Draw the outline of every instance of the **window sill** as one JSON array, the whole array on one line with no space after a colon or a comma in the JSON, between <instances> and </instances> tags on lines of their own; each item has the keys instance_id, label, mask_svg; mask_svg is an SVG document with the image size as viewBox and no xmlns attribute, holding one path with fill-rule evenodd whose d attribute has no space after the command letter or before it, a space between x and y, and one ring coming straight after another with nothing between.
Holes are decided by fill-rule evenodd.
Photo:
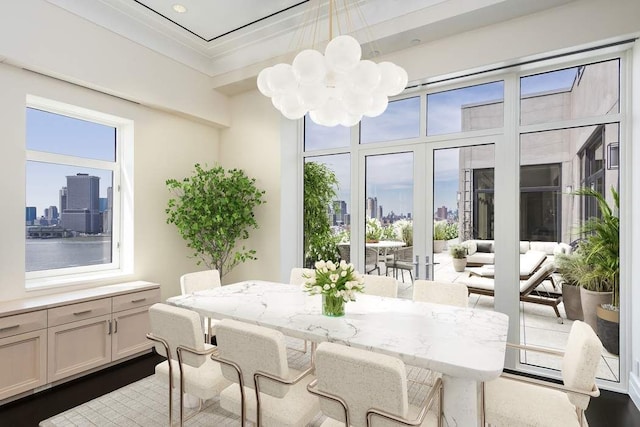
<instances>
[{"instance_id":1,"label":"window sill","mask_svg":"<svg viewBox=\"0 0 640 427\"><path fill-rule=\"evenodd\" d=\"M127 281L133 279L133 273L128 271L116 270L111 270L107 271L102 271L98 272L56 276L52 277L25 279L25 289L27 292L69 287L77 287L81 286L88 287L95 285L104 284L115 279Z\"/></svg>"}]
</instances>

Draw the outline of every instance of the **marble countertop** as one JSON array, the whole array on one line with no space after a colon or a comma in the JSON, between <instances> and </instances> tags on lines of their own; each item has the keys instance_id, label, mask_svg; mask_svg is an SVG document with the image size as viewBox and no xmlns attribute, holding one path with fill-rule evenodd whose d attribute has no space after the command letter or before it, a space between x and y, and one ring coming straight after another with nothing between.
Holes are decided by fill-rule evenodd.
<instances>
[{"instance_id":1,"label":"marble countertop","mask_svg":"<svg viewBox=\"0 0 640 427\"><path fill-rule=\"evenodd\" d=\"M408 364L431 369L455 377L484 381L498 377L503 370L509 317L502 313L419 302L404 299L386 298L362 294L358 294L355 302L347 302L344 317L333 318L321 315L321 295L308 296L299 286L260 281L248 281L187 295L168 298L167 303L194 310L204 316L220 319L229 318L278 329L286 335L316 342L328 341L388 354L398 357Z\"/></svg>"},{"instance_id":2,"label":"marble countertop","mask_svg":"<svg viewBox=\"0 0 640 427\"><path fill-rule=\"evenodd\" d=\"M92 288L57 293L28 298L0 302L0 317L24 313L38 310L47 309L64 305L92 300L106 297L110 297L145 290L159 288L159 284L143 281L135 281L117 284L101 286Z\"/></svg>"}]
</instances>

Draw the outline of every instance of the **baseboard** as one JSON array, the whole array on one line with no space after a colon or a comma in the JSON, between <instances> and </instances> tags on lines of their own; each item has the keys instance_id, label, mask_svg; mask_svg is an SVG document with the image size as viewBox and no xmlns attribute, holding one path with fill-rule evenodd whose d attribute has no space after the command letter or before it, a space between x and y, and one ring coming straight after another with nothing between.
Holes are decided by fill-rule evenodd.
<instances>
[{"instance_id":1,"label":"baseboard","mask_svg":"<svg viewBox=\"0 0 640 427\"><path fill-rule=\"evenodd\" d=\"M632 400L638 409L640 411L640 378L636 375L634 373L630 373L629 378L629 395Z\"/></svg>"}]
</instances>

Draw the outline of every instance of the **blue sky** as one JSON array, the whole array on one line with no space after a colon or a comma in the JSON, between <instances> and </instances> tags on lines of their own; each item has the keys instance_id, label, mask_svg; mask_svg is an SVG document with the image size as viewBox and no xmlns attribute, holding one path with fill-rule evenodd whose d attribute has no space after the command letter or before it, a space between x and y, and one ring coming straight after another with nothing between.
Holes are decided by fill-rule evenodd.
<instances>
[{"instance_id":1,"label":"blue sky","mask_svg":"<svg viewBox=\"0 0 640 427\"><path fill-rule=\"evenodd\" d=\"M406 153L390 155L368 156L367 161L367 197L377 197L379 205L383 206L385 216L392 210L397 214L413 212L413 156ZM503 100L504 83L500 81L428 95L427 135L436 135L460 132L462 127L461 106L469 104ZM365 143L413 138L419 136L419 97L414 97L399 101L391 102L385 113L375 118L363 118L361 128L361 141ZM456 209L459 169L458 148L434 151L434 211L441 206L446 206L451 210ZM525 96L533 93L571 88L578 69L573 68L523 77L521 81L521 94ZM315 149L349 147L349 129L339 126L330 128L317 125L310 120L306 120L306 150L311 151ZM350 155L340 155L309 158L326 164L335 172L340 182L339 199L347 202L350 212Z\"/></svg>"},{"instance_id":2,"label":"blue sky","mask_svg":"<svg viewBox=\"0 0 640 427\"><path fill-rule=\"evenodd\" d=\"M111 161L115 160L115 128L33 109L27 109L26 149ZM383 206L385 215L393 210L396 214L413 212L413 155L405 154L370 156L367 161L367 196L378 198L379 204ZM429 95L427 129L429 135L457 132L461 130L461 105L502 99L503 87L502 81L433 94ZM35 162L27 162L26 206L36 206L38 216L43 215L46 207L59 205L59 189L66 185L66 176L78 173L87 173L100 177L100 197L106 197L106 189L112 183L111 172L97 169L69 167ZM363 118L361 128L361 138L364 143L412 138L419 136L419 96L390 103L385 113L375 118ZM458 173L457 149L437 152L434 159L435 171L434 208L445 205L451 209L455 209ZM349 147L350 129L339 126L331 128L317 125L310 120L306 120L305 141L307 151L325 148ZM522 95L545 91L570 88L576 74L577 68L521 78ZM350 154L313 158L327 164L336 172L340 185L338 198L350 202Z\"/></svg>"},{"instance_id":3,"label":"blue sky","mask_svg":"<svg viewBox=\"0 0 640 427\"><path fill-rule=\"evenodd\" d=\"M109 161L115 161L115 128L34 109L28 108L26 112L26 149ZM26 206L36 206L38 218L44 214L44 209L50 206L59 206L59 190L66 185L66 176L84 173L100 177L100 197L107 197L106 188L112 185L111 171L82 167L75 167L29 161L26 166Z\"/></svg>"}]
</instances>

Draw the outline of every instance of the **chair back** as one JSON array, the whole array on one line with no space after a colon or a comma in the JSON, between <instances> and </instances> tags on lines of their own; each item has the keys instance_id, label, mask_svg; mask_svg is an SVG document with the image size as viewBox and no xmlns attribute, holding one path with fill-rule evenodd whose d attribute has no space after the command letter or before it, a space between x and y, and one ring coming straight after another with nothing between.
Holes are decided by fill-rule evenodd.
<instances>
[{"instance_id":1,"label":"chair back","mask_svg":"<svg viewBox=\"0 0 640 427\"><path fill-rule=\"evenodd\" d=\"M177 355L176 350L179 345L202 351L204 350L203 334L200 317L197 313L191 310L160 303L156 303L149 308L149 316L152 334L156 337L165 340L169 347L172 359L177 360ZM188 365L195 367L200 367L206 360L206 356L201 356L183 352L183 362ZM155 343L155 347L158 354L167 357L164 346L159 343Z\"/></svg>"},{"instance_id":2,"label":"chair back","mask_svg":"<svg viewBox=\"0 0 640 427\"><path fill-rule=\"evenodd\" d=\"M316 375L318 382L317 386L318 390L340 397L344 400L348 408L351 426L356 427L363 427L367 426L366 413L371 408L379 409L406 418L408 411L408 401L406 371L404 363L396 358L355 348L327 342L323 342L317 347L316 356ZM329 399L320 397L320 406L323 413L328 416L339 421L345 422L344 411L340 404ZM398 426L394 423L388 424L385 420L375 419L375 426L389 425Z\"/></svg>"},{"instance_id":3,"label":"chair back","mask_svg":"<svg viewBox=\"0 0 640 427\"><path fill-rule=\"evenodd\" d=\"M348 263L350 263L350 245L348 244L338 244L337 246L339 254L341 260L343 260Z\"/></svg>"},{"instance_id":4,"label":"chair back","mask_svg":"<svg viewBox=\"0 0 640 427\"><path fill-rule=\"evenodd\" d=\"M404 246L406 247L401 247L396 249L394 252L394 260L397 261L408 262L412 262L413 260L413 247L411 246Z\"/></svg>"},{"instance_id":5,"label":"chair back","mask_svg":"<svg viewBox=\"0 0 640 427\"><path fill-rule=\"evenodd\" d=\"M416 280L414 284L413 297L413 301L418 301L449 305L461 307L468 307L469 292L466 285L459 283L445 283L423 280Z\"/></svg>"},{"instance_id":6,"label":"chair back","mask_svg":"<svg viewBox=\"0 0 640 427\"><path fill-rule=\"evenodd\" d=\"M258 371L263 372L282 378L289 378L289 371L284 336L281 332L268 328L228 319L224 319L218 322L216 335L220 358L231 361L237 364L242 372L243 380L246 387L254 388L254 373ZM289 386L262 379L260 383L260 391L279 398L284 397L289 390ZM231 367L221 364L222 372L227 380L238 383L237 372Z\"/></svg>"},{"instance_id":7,"label":"chair back","mask_svg":"<svg viewBox=\"0 0 640 427\"><path fill-rule=\"evenodd\" d=\"M365 263L368 267L370 265L377 266L378 261L379 257L378 249L370 247L366 247L365 250Z\"/></svg>"},{"instance_id":8,"label":"chair back","mask_svg":"<svg viewBox=\"0 0 640 427\"><path fill-rule=\"evenodd\" d=\"M587 324L581 321L574 321L570 331L561 370L564 384L569 387L578 389L590 392L595 384L595 377L597 369L601 357L603 345L591 327ZM590 398L589 396L568 393L568 397L572 404L583 410L587 408Z\"/></svg>"},{"instance_id":9,"label":"chair back","mask_svg":"<svg viewBox=\"0 0 640 427\"><path fill-rule=\"evenodd\" d=\"M306 282L307 278L304 276L311 277L315 277L315 270L306 268L292 268L291 270L289 283L293 285L302 285Z\"/></svg>"},{"instance_id":10,"label":"chair back","mask_svg":"<svg viewBox=\"0 0 640 427\"><path fill-rule=\"evenodd\" d=\"M211 270L207 270L189 273L185 274L180 277L180 282L182 295L187 295L199 291L213 288L221 286L221 281L219 271L215 269Z\"/></svg>"},{"instance_id":11,"label":"chair back","mask_svg":"<svg viewBox=\"0 0 640 427\"><path fill-rule=\"evenodd\" d=\"M396 279L392 277L376 275L364 275L364 292L365 294L396 298L398 291L398 284Z\"/></svg>"}]
</instances>

